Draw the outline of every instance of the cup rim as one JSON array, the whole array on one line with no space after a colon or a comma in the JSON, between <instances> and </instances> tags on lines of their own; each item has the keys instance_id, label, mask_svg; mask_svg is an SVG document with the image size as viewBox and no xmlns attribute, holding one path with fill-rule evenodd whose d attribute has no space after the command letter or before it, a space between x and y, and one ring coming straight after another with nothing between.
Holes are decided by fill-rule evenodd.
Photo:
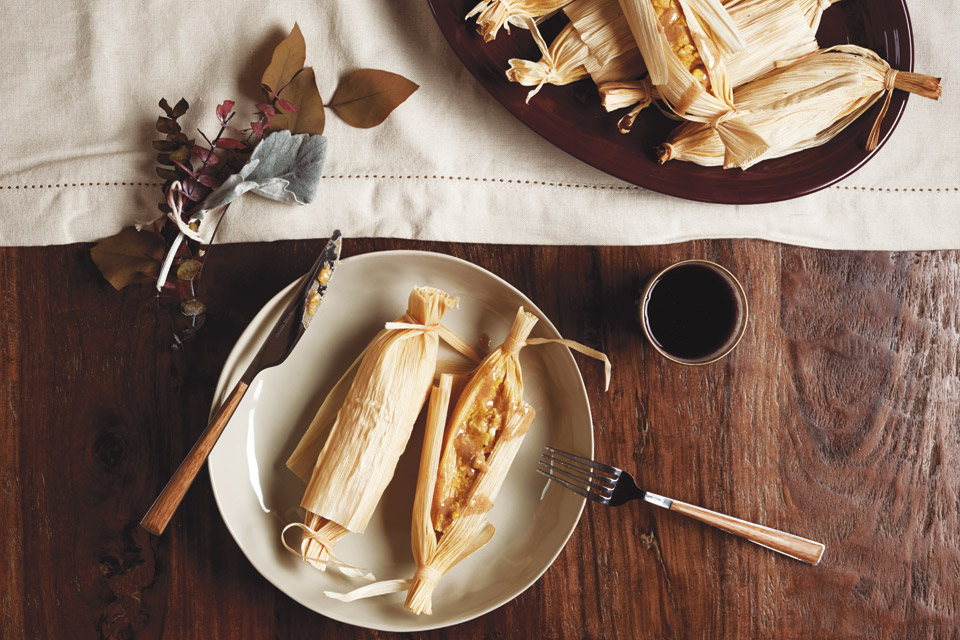
<instances>
[{"instance_id":1,"label":"cup rim","mask_svg":"<svg viewBox=\"0 0 960 640\"><path fill-rule=\"evenodd\" d=\"M731 353L743 338L749 318L749 305L744 289L738 278L727 268L713 261L693 258L673 263L662 269L649 279L643 290L639 301L640 323L645 336L654 349L667 359L682 365L691 366L700 366L717 362ZM680 266L692 263L703 264L720 271L733 286L734 293L743 306L742 320L732 340L720 351L707 360L687 360L679 358L665 351L652 336L648 325L647 310L648 296L654 285L668 272Z\"/></svg>"}]
</instances>

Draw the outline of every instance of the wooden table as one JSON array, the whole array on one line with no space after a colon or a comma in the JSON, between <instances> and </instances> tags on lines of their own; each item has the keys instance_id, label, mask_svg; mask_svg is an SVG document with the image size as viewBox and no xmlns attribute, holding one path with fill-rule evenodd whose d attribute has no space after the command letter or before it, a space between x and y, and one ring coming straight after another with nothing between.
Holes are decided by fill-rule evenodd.
<instances>
[{"instance_id":1,"label":"wooden table","mask_svg":"<svg viewBox=\"0 0 960 640\"><path fill-rule=\"evenodd\" d=\"M611 392L601 394L602 368L581 360L594 411L598 458L633 470L643 485L667 495L825 542L827 550L820 567L807 566L672 513L637 503L615 510L589 504L568 546L536 586L493 613L451 629L415 635L422 638L897 637L957 637L960 602L960 253L840 253L749 241L713 241L640 248L548 248L443 244L387 240L350 240L344 255L398 247L448 252L490 269L529 294L565 335L606 351L615 363ZM319 240L215 247L204 276L210 317L197 340L181 353L170 352L170 315L157 312L148 286L116 292L100 278L84 246L0 250L0 515L0 637L13 638L381 638L389 635L338 624L301 607L268 583L248 564L218 516L206 474L202 472L164 537L154 539L136 524L204 426L218 372L237 338L262 304L312 263ZM708 257L729 267L743 280L753 311L745 338L731 358L694 369L669 363L644 342L631 303L643 279L665 264L687 257Z\"/></svg>"}]
</instances>

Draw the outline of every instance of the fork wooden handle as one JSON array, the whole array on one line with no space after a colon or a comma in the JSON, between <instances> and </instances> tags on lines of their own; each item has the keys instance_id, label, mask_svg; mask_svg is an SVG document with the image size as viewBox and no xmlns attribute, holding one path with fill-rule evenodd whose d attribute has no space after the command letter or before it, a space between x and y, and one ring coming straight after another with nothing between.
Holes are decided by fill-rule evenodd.
<instances>
[{"instance_id":1,"label":"fork wooden handle","mask_svg":"<svg viewBox=\"0 0 960 640\"><path fill-rule=\"evenodd\" d=\"M674 500L669 509L683 514L786 555L813 565L818 565L826 547L820 543L712 511L693 505Z\"/></svg>"},{"instance_id":2,"label":"fork wooden handle","mask_svg":"<svg viewBox=\"0 0 960 640\"><path fill-rule=\"evenodd\" d=\"M194 479L237 407L248 387L246 383L239 381L196 442L141 521L140 525L154 535L161 535Z\"/></svg>"}]
</instances>

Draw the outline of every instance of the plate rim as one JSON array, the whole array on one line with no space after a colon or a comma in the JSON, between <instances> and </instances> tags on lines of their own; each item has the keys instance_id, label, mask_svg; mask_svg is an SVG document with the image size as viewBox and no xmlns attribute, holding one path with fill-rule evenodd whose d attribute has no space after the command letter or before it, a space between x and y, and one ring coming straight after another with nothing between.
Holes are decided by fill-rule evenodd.
<instances>
[{"instance_id":1,"label":"plate rim","mask_svg":"<svg viewBox=\"0 0 960 640\"><path fill-rule=\"evenodd\" d=\"M802 188L798 191L782 193L772 197L766 196L754 197L712 196L708 193L693 194L663 185L652 186L640 182L625 171L621 171L616 167L601 166L598 162L584 158L576 152L576 145L565 138L557 139L540 130L534 118L516 112L508 106L474 67L467 61L442 23L437 11L437 5L445 0L426 0L435 23L448 45L462 65L474 79L507 113L553 146L574 158L610 176L649 191L680 200L732 206L747 206L789 201L810 195L830 187L851 176L876 156L893 134L902 119L910 95L906 93L893 94L884 120L890 124L884 126L876 148L834 176L819 184ZM907 60L905 71L913 72L915 61L915 47L912 23L906 0L894 0L900 3L906 25L906 42L905 53ZM861 116L858 120L877 110L882 97ZM463 26L468 29L471 24L463 20ZM810 152L814 149L808 149L797 153Z\"/></svg>"},{"instance_id":2,"label":"plate rim","mask_svg":"<svg viewBox=\"0 0 960 640\"><path fill-rule=\"evenodd\" d=\"M218 490L213 468L208 459L206 464L214 500L220 517L238 548L257 573L277 590L302 606L319 615L344 624L379 631L405 633L414 633L455 626L481 617L513 601L532 587L553 565L566 546L582 518L587 499L580 497L576 515L563 538L563 542L550 557L542 570L525 585L507 598L484 610L467 614L448 622L421 625L416 628L396 627L389 624L362 624L320 611L301 599L287 592L273 581L244 547L224 511ZM252 350L251 339L272 312L293 290L302 275L280 290L261 307L235 342L223 365L215 387L210 416L216 412L226 394L242 373L237 366L241 352ZM374 259L387 259L391 256L430 259L449 260L489 277L512 290L522 299L525 309L533 311L547 331L557 337L563 337L550 319L523 291L487 269L462 258L438 252L417 250L384 250L358 254L342 259L341 263ZM595 454L595 431L589 397L580 369L568 348L561 357L568 359L574 368L588 419L590 457ZM428 620L429 617L417 616L416 620Z\"/></svg>"}]
</instances>

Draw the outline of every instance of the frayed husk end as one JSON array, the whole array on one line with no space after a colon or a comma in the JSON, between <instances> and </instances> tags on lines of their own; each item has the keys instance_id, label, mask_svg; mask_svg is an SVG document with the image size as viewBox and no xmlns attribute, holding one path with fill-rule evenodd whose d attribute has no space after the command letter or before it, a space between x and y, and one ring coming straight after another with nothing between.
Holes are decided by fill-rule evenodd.
<instances>
[{"instance_id":1,"label":"frayed husk end","mask_svg":"<svg viewBox=\"0 0 960 640\"><path fill-rule=\"evenodd\" d=\"M942 96L941 78L909 72L898 71L894 81L894 88L902 90L927 98L937 100Z\"/></svg>"},{"instance_id":2,"label":"frayed husk end","mask_svg":"<svg viewBox=\"0 0 960 640\"><path fill-rule=\"evenodd\" d=\"M657 147L657 157L659 164L664 164L674 158L674 146L668 143L663 143Z\"/></svg>"},{"instance_id":3,"label":"frayed husk end","mask_svg":"<svg viewBox=\"0 0 960 640\"><path fill-rule=\"evenodd\" d=\"M349 531L337 523L328 520L314 513L308 511L304 520L304 524L319 535L330 542L330 546L323 544L306 532L304 532L301 543L301 549L302 559L321 571L326 571L327 563L333 550L332 545L345 536Z\"/></svg>"},{"instance_id":4,"label":"frayed husk end","mask_svg":"<svg viewBox=\"0 0 960 640\"><path fill-rule=\"evenodd\" d=\"M432 615L432 595L436 587L436 583L421 579L417 579L413 584L409 591L403 607L418 615L425 614Z\"/></svg>"}]
</instances>

